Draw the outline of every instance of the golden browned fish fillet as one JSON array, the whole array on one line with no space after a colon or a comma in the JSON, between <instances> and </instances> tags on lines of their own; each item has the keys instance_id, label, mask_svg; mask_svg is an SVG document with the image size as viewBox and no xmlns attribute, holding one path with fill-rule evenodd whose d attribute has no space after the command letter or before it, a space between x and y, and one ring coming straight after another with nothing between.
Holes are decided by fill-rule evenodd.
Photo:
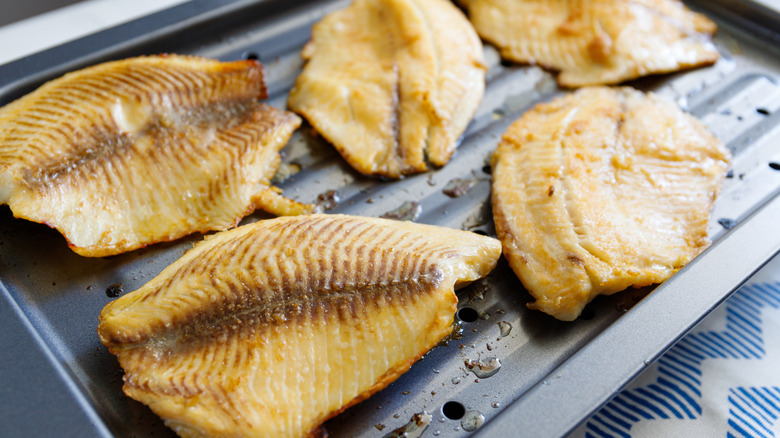
<instances>
[{"instance_id":1,"label":"golden browned fish fillet","mask_svg":"<svg viewBox=\"0 0 780 438\"><path fill-rule=\"evenodd\" d=\"M509 263L536 301L531 306L562 320L574 320L595 296L662 282L686 264L708 246L707 230L708 216L729 164L730 153L700 122L673 104L629 88L591 87L535 107L507 129L492 159L493 169L492 197L495 225Z\"/></svg>"},{"instance_id":2,"label":"golden browned fish fillet","mask_svg":"<svg viewBox=\"0 0 780 438\"><path fill-rule=\"evenodd\" d=\"M425 171L428 167L425 159L435 166L443 166L448 162L483 96L486 69L480 40L464 15L447 0L356 0L347 8L330 14L314 26L311 40L301 53L308 62L291 92L288 104L291 109L303 115L341 154L350 165L363 174L394 178Z\"/></svg>"},{"instance_id":3,"label":"golden browned fish fillet","mask_svg":"<svg viewBox=\"0 0 780 438\"><path fill-rule=\"evenodd\" d=\"M498 47L503 57L516 62L538 64L561 72L558 78L559 84L569 87L616 83L651 74L671 72L716 62L719 54L708 38L716 32L716 25L703 15L689 10L678 0L460 0L468 9L469 16L480 36Z\"/></svg>"},{"instance_id":4,"label":"golden browned fish fillet","mask_svg":"<svg viewBox=\"0 0 780 438\"><path fill-rule=\"evenodd\" d=\"M297 116L256 102L265 95L261 65L255 61L221 62L201 58L180 56L156 56L105 63L74 72L47 83L35 91L0 109L0 204L9 204L15 216L47 224L63 233L74 251L85 256L106 256L138 248L151 243L174 239L198 231L225 229L236 225L241 218L259 207L277 215L308 212L310 208L281 197L269 183L280 163L279 152L301 121Z\"/></svg>"},{"instance_id":5,"label":"golden browned fish fillet","mask_svg":"<svg viewBox=\"0 0 780 438\"><path fill-rule=\"evenodd\" d=\"M101 341L116 355L125 371L124 393L148 406L182 437L299 437L315 431L322 422L387 386L451 331L457 299L453 289L486 275L495 265L501 252L498 240L467 232L392 220L317 214L265 220L214 235L196 246L145 286L107 305L101 313L98 331Z\"/></svg>"}]
</instances>

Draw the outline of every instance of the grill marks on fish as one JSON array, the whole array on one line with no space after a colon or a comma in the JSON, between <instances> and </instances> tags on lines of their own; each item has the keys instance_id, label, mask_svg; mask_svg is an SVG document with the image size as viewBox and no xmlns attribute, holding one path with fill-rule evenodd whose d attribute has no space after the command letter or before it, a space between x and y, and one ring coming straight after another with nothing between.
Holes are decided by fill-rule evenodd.
<instances>
[{"instance_id":1,"label":"grill marks on fish","mask_svg":"<svg viewBox=\"0 0 780 438\"><path fill-rule=\"evenodd\" d=\"M262 326L274 321L282 323L300 311L295 307L304 302L321 301L327 306L329 302L348 302L351 297L379 296L390 287L395 297L402 297L411 282L436 288L444 274L435 266L431 266L424 256L409 257L400 252L387 251L382 249L402 244L398 237L389 233L379 235L371 228L330 230L327 225L320 230L324 237L321 247L304 240L296 244L295 252L301 252L301 259L287 260L283 263L271 256L260 257L255 248L290 244L289 238L283 238L272 233L290 233L289 229L279 229L249 237L241 235L214 250L200 255L202 263L186 265L183 270L172 275L161 288L141 299L150 306L173 307L182 297L177 295L174 301L155 302L155 298L174 285L195 277L204 279L208 286L219 293L206 301L199 290L190 300L199 306L177 315L180 319L165 320L141 327L149 332L137 332L113 340L117 342L142 342L143 338L156 336L155 327L161 330L169 326L175 331L180 325L208 321L210 325L198 329L221 330L215 321L225 320L224 315L246 314L257 315ZM375 246L358 245L337 250L328 249L328 240L350 232L357 233L356 239L376 240ZM246 260L246 271L239 270L228 276L220 271L225 268L224 254L235 254L236 260ZM435 259L455 255L455 250L430 245L425 256Z\"/></svg>"},{"instance_id":2,"label":"grill marks on fish","mask_svg":"<svg viewBox=\"0 0 780 438\"><path fill-rule=\"evenodd\" d=\"M383 285L371 285L361 288L355 287L324 293L315 297L275 297L273 301L226 303L213 306L199 313L190 315L183 321L172 321L173 327L152 333L130 347L126 345L122 349L143 350L143 354L150 354L152 358L164 358L168 360L178 355L199 354L209 349L215 338L219 342L237 342L265 336L279 331L292 324L298 325L313 321L320 323L348 323L356 319L369 320L371 314L385 307L414 307L419 301L418 296L435 292L438 285L422 281L413 281L406 283L400 282Z\"/></svg>"},{"instance_id":3,"label":"grill marks on fish","mask_svg":"<svg viewBox=\"0 0 780 438\"><path fill-rule=\"evenodd\" d=\"M679 0L604 0L595 2L583 0L521 0L508 2L499 0L460 0L468 9L470 19L481 37L497 46L503 58L522 63L538 64L560 72L558 80L561 85L571 87L602 84L613 84L651 74L671 72L716 62L720 55L709 40L718 27L704 15L690 11Z\"/></svg>"},{"instance_id":4,"label":"grill marks on fish","mask_svg":"<svg viewBox=\"0 0 780 438\"><path fill-rule=\"evenodd\" d=\"M289 107L304 116L341 154L355 169L364 174L395 178L428 170L428 163L441 167L450 159L459 138L475 111L484 93L485 65L479 39L461 12L444 0L358 0L345 9L330 14L314 26L312 39L301 53L307 63L290 94Z\"/></svg>"},{"instance_id":5,"label":"grill marks on fish","mask_svg":"<svg viewBox=\"0 0 780 438\"><path fill-rule=\"evenodd\" d=\"M131 133L101 130L87 133L74 132L70 137L63 135L63 141L70 141L62 156L40 155L29 156L32 161L24 171L24 181L31 190L55 190L62 184L75 186L84 180L109 173L107 169L114 164L120 168L128 165L137 156L146 156L149 163L164 163L181 149L194 155L183 154L185 159L204 160L212 153L218 153L221 145L228 144L233 152L230 157L234 160L260 139L263 132L272 129L268 124L276 115L266 107L257 107L253 98L234 102L221 102L208 109L200 108L184 109L178 121L174 123L157 117L151 120ZM197 144L205 136L214 137L211 143ZM237 127L246 134L242 137L236 136L231 131Z\"/></svg>"},{"instance_id":6,"label":"grill marks on fish","mask_svg":"<svg viewBox=\"0 0 780 438\"><path fill-rule=\"evenodd\" d=\"M55 165L60 162L60 152L76 157L107 150L110 154L112 144L103 142L127 134L133 134L151 125L174 125L175 129L187 125L201 125L205 122L214 124L227 122L236 114L246 113L247 106L256 99L265 97L261 68L258 64L219 69L214 61L210 66L204 61L193 58L171 57L169 62L150 57L105 64L69 74L58 80L46 84L26 99L19 101L18 110L25 109L0 120L12 124L3 130L14 133L10 139L19 141L3 148L11 148L24 158L29 166L46 168L45 163L38 162L48 150ZM238 111L223 111L231 107L242 106ZM185 71L194 67L201 71Z\"/></svg>"},{"instance_id":7,"label":"grill marks on fish","mask_svg":"<svg viewBox=\"0 0 780 438\"><path fill-rule=\"evenodd\" d=\"M16 216L51 225L63 233L76 253L89 256L109 255L135 249L155 242L174 239L190 233L231 227L257 207L278 214L295 214L311 209L280 197L269 182L281 161L278 153L301 122L299 117L256 102L266 96L261 65L254 61L221 62L194 57L162 56L134 58L97 65L56 79L0 110L0 193L9 193L7 202Z\"/></svg>"},{"instance_id":8,"label":"grill marks on fish","mask_svg":"<svg viewBox=\"0 0 780 438\"><path fill-rule=\"evenodd\" d=\"M497 232L504 246L504 253L513 269L536 300L531 306L563 320L575 319L587 303L600 294L611 294L632 286L643 286L662 282L686 264L708 246L707 231L708 216L730 161L730 153L701 123L672 104L629 88L588 87L527 112L507 130L493 157L493 209Z\"/></svg>"},{"instance_id":9,"label":"grill marks on fish","mask_svg":"<svg viewBox=\"0 0 780 438\"><path fill-rule=\"evenodd\" d=\"M501 252L498 240L462 231L396 221L335 215L313 215L261 221L207 238L139 290L114 301L102 311L98 331L102 342L117 356L125 372L125 393L146 404L182 436L301 436L316 429L322 422L389 384L450 332L457 301L453 288L485 276L495 265Z\"/></svg>"}]
</instances>

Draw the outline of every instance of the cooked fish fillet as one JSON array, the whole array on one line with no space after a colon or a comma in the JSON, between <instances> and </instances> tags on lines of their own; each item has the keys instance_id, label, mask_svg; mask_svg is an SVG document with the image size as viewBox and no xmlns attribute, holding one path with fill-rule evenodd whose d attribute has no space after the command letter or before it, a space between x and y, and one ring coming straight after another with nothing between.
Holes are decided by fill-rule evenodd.
<instances>
[{"instance_id":1,"label":"cooked fish fillet","mask_svg":"<svg viewBox=\"0 0 780 438\"><path fill-rule=\"evenodd\" d=\"M101 341L116 355L125 371L124 393L148 406L182 437L297 437L312 433L326 420L388 385L451 331L457 299L452 289L485 276L495 265L500 254L500 243L494 239L467 232L392 220L318 214L261 221L218 234L201 243L143 287L107 305L101 313L98 331Z\"/></svg>"},{"instance_id":2,"label":"cooked fish fillet","mask_svg":"<svg viewBox=\"0 0 780 438\"><path fill-rule=\"evenodd\" d=\"M0 109L0 204L7 203L15 216L46 224L62 232L75 252L87 256L105 256L135 249L151 243L175 239L193 232L231 228L244 216L259 207L277 215L308 212L311 208L283 198L268 184L280 163L279 152L301 121L297 116L257 102L265 93L261 65L255 61L221 62L201 58L180 56L159 56L129 59L101 64L65 75Z\"/></svg>"},{"instance_id":3,"label":"cooked fish fillet","mask_svg":"<svg viewBox=\"0 0 780 438\"><path fill-rule=\"evenodd\" d=\"M288 106L305 117L319 133L332 143L350 165L363 174L394 178L425 171L428 167L426 159L435 166L444 166L449 160L462 134L481 101L484 92L486 67L479 38L464 15L447 0L356 0L348 7L330 14L314 26L311 40L301 53L308 62L290 94Z\"/></svg>"},{"instance_id":4,"label":"cooked fish fillet","mask_svg":"<svg viewBox=\"0 0 780 438\"><path fill-rule=\"evenodd\" d=\"M492 197L495 225L509 263L536 301L531 306L562 320L574 320L596 295L614 293L632 286L643 286L663 282L708 246L707 227L709 214L729 164L730 153L700 122L671 103L629 88L589 87L537 107L526 113L507 130L492 158L493 170Z\"/></svg>"},{"instance_id":5,"label":"cooked fish fillet","mask_svg":"<svg viewBox=\"0 0 780 438\"><path fill-rule=\"evenodd\" d=\"M569 87L604 84L613 84L651 74L671 72L716 62L720 55L708 39L717 29L716 25L703 15L689 10L678 0L460 0L468 9L469 16L480 36L498 47L503 57L516 62L538 64L561 72L558 78L559 84Z\"/></svg>"}]
</instances>

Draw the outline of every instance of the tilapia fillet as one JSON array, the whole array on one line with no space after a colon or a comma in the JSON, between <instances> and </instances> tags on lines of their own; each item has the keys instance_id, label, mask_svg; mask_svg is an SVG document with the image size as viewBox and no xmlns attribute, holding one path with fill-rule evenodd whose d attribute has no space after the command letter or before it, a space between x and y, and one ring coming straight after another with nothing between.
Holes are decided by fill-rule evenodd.
<instances>
[{"instance_id":1,"label":"tilapia fillet","mask_svg":"<svg viewBox=\"0 0 780 438\"><path fill-rule=\"evenodd\" d=\"M312 433L326 420L388 385L451 331L457 299L452 289L485 276L495 265L500 254L500 243L494 239L463 231L390 220L319 214L261 221L208 237L143 287L107 305L101 313L98 331L101 341L117 356L125 374L124 393L148 406L182 437L296 437Z\"/></svg>"},{"instance_id":2,"label":"tilapia fillet","mask_svg":"<svg viewBox=\"0 0 780 438\"><path fill-rule=\"evenodd\" d=\"M301 121L296 115L256 102L266 96L261 65L255 61L221 62L182 55L134 58L101 64L65 75L0 109L0 204L8 203L15 216L46 224L62 232L75 252L87 256L105 256L139 248L151 243L175 239L194 232L229 228L257 207L279 215L307 212L309 208L281 197L269 183L280 163L279 152Z\"/></svg>"},{"instance_id":3,"label":"tilapia fillet","mask_svg":"<svg viewBox=\"0 0 780 438\"><path fill-rule=\"evenodd\" d=\"M477 108L484 93L486 69L480 39L464 15L447 0L356 0L347 8L330 14L313 27L311 40L301 54L307 62L289 96L288 107L305 117L322 136L331 142L349 164L362 174L396 178L428 170L428 163L441 167L449 161L463 132Z\"/></svg>"},{"instance_id":4,"label":"tilapia fillet","mask_svg":"<svg viewBox=\"0 0 780 438\"><path fill-rule=\"evenodd\" d=\"M480 36L498 47L503 57L516 62L536 64L559 71L558 81L562 86L574 87L603 84L613 84L651 74L670 72L716 62L720 55L710 41L718 26L703 15L689 10L678 0L458 0L468 8L469 17Z\"/></svg>"},{"instance_id":5,"label":"tilapia fillet","mask_svg":"<svg viewBox=\"0 0 780 438\"><path fill-rule=\"evenodd\" d=\"M708 217L730 161L730 153L698 120L658 97L628 88L589 87L530 110L508 128L493 156L492 204L497 232L510 265L536 300L531 306L562 320L574 320L595 296L662 282L681 268L708 246L707 229Z\"/></svg>"}]
</instances>

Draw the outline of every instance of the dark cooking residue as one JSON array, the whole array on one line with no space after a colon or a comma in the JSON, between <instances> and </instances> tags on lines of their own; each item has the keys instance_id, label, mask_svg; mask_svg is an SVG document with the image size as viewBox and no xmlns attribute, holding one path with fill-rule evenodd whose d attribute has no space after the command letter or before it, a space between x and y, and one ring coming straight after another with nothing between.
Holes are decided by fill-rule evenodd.
<instances>
[{"instance_id":1,"label":"dark cooking residue","mask_svg":"<svg viewBox=\"0 0 780 438\"><path fill-rule=\"evenodd\" d=\"M383 437L384 438L419 438L430 424L432 420L432 416L425 411L414 414L409 422L405 425L394 430Z\"/></svg>"},{"instance_id":2,"label":"dark cooking residue","mask_svg":"<svg viewBox=\"0 0 780 438\"><path fill-rule=\"evenodd\" d=\"M381 218L408 221L414 221L422 214L422 206L417 201L406 201L399 207L380 216Z\"/></svg>"},{"instance_id":3,"label":"dark cooking residue","mask_svg":"<svg viewBox=\"0 0 780 438\"><path fill-rule=\"evenodd\" d=\"M330 210L338 206L340 200L340 196L337 190L329 190L325 192L318 195L316 203L316 206L324 210Z\"/></svg>"},{"instance_id":4,"label":"dark cooking residue","mask_svg":"<svg viewBox=\"0 0 780 438\"><path fill-rule=\"evenodd\" d=\"M106 290L106 295L111 298L115 298L120 296L123 292L123 285L120 281L120 283L116 283L109 286Z\"/></svg>"},{"instance_id":5,"label":"dark cooking residue","mask_svg":"<svg viewBox=\"0 0 780 438\"><path fill-rule=\"evenodd\" d=\"M720 218L719 220L718 218L718 222L725 230L730 230L735 227L737 223L734 219L726 218Z\"/></svg>"},{"instance_id":6,"label":"dark cooking residue","mask_svg":"<svg viewBox=\"0 0 780 438\"><path fill-rule=\"evenodd\" d=\"M452 332L439 342L436 346L440 346L444 347L448 346L449 342L455 340L455 341L460 340L463 336L463 328L461 322L456 322L453 326Z\"/></svg>"},{"instance_id":7,"label":"dark cooking residue","mask_svg":"<svg viewBox=\"0 0 780 438\"><path fill-rule=\"evenodd\" d=\"M472 178L456 178L449 181L442 191L446 195L455 198L459 197L465 194L475 185L477 181Z\"/></svg>"}]
</instances>

